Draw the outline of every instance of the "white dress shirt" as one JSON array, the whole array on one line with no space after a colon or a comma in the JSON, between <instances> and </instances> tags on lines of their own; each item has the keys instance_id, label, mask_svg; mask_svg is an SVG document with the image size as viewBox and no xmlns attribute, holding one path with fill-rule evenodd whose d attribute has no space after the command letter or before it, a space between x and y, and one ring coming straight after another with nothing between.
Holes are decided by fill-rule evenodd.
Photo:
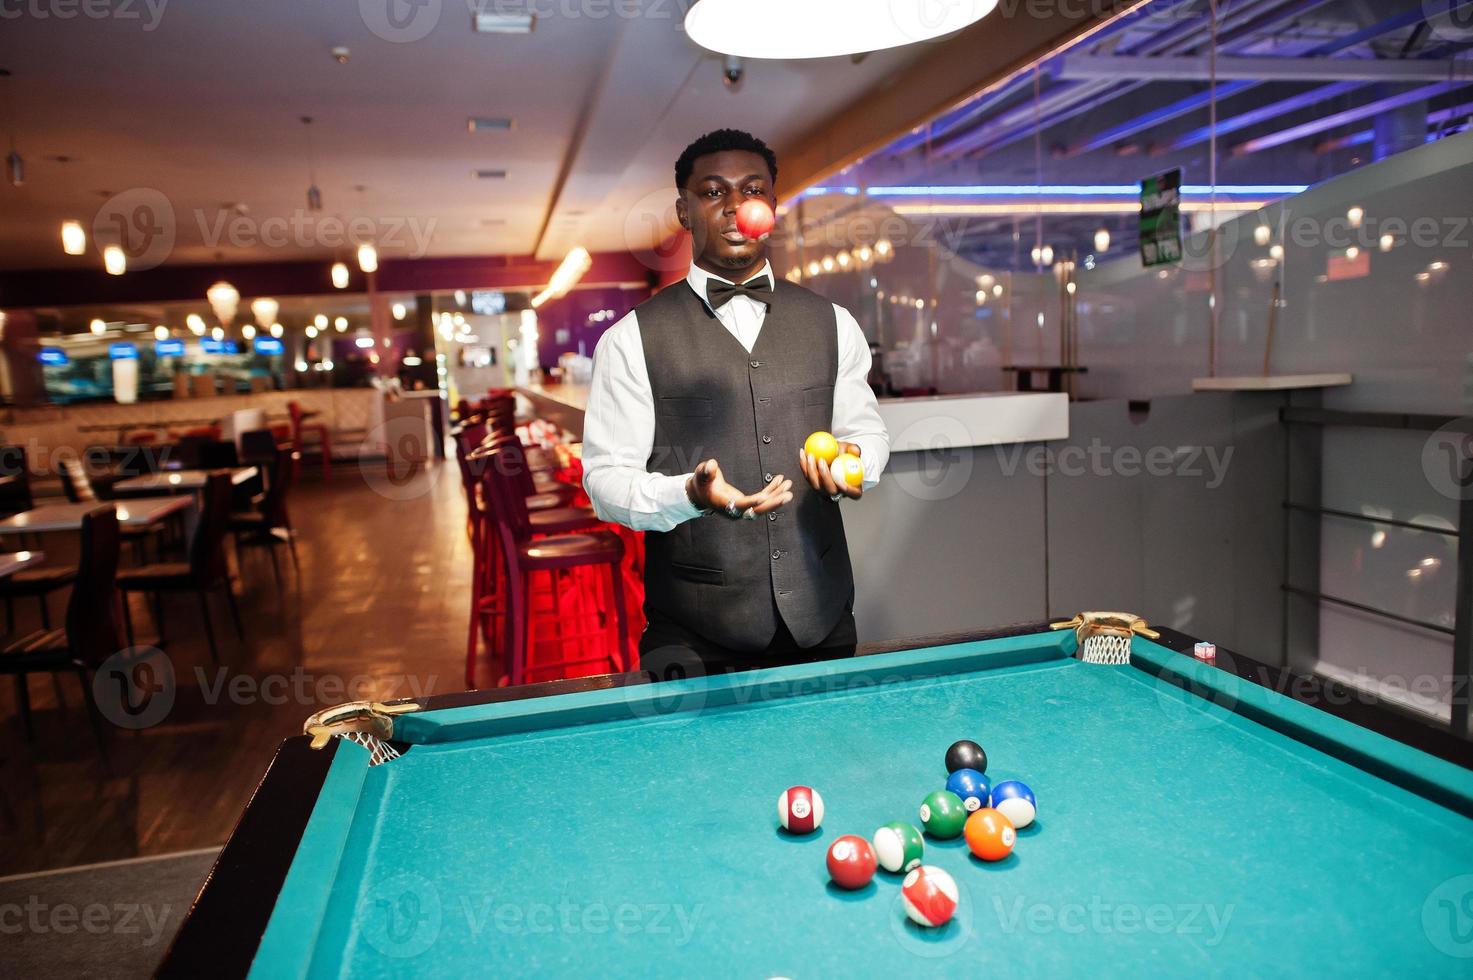
<instances>
[{"instance_id":1,"label":"white dress shirt","mask_svg":"<svg viewBox=\"0 0 1473 980\"><path fill-rule=\"evenodd\" d=\"M638 530L667 531L702 513L689 501L684 487L690 474L665 475L646 471L655 433L654 405L636 312L632 311L607 330L597 344L585 418L583 441L584 486L599 517ZM889 457L889 439L867 378L872 363L868 343L852 314L835 305L838 361L830 431L840 440L860 446L866 490L876 485ZM713 312L718 322L750 353L764 324L767 305L739 294ZM708 279L728 282L692 264L685 282L705 302ZM781 471L799 487L806 486L798 458L799 447L793 447L791 468ZM769 263L755 277L774 277ZM756 493L762 487L737 487L742 493Z\"/></svg>"}]
</instances>

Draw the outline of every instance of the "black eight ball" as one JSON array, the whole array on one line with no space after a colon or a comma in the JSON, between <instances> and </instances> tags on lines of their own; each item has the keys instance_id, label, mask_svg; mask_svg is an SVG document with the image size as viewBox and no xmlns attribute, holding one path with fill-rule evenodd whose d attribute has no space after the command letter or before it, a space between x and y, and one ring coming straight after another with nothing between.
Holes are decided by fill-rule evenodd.
<instances>
[{"instance_id":1,"label":"black eight ball","mask_svg":"<svg viewBox=\"0 0 1473 980\"><path fill-rule=\"evenodd\" d=\"M976 742L968 740L961 740L952 744L947 751L945 759L948 772L953 773L960 769L973 769L980 773L985 773L987 765L987 757L985 751Z\"/></svg>"}]
</instances>

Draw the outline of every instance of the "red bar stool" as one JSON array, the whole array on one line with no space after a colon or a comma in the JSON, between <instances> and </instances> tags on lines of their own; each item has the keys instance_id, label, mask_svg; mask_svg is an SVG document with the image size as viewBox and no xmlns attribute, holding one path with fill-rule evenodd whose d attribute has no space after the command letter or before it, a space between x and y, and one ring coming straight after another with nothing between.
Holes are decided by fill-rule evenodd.
<instances>
[{"instance_id":1,"label":"red bar stool","mask_svg":"<svg viewBox=\"0 0 1473 980\"><path fill-rule=\"evenodd\" d=\"M494 465L513 473L524 473L525 466L519 455L520 445L480 448L475 443L479 429L463 430L457 441L457 457L460 465L468 512L468 529L473 555L471 608L466 659L466 681L468 689L474 687L475 668L482 638L488 650L494 650L496 633L492 626L505 612L499 582L504 563L499 537L492 526L491 491L485 480L486 470ZM533 533L542 535L596 529L603 526L590 507L566 507L567 495L527 493L524 497ZM560 603L555 588L551 595L554 612L560 612Z\"/></svg>"},{"instance_id":2,"label":"red bar stool","mask_svg":"<svg viewBox=\"0 0 1473 980\"><path fill-rule=\"evenodd\" d=\"M312 434L316 436L315 443L319 448L321 454L323 479L330 482L331 476L331 440L329 430L326 424L305 421L309 416L317 413L307 413L297 401L293 400L288 403L292 432L292 440L295 451L293 461L293 483L299 478L301 456L307 445L303 435Z\"/></svg>"},{"instance_id":3,"label":"red bar stool","mask_svg":"<svg viewBox=\"0 0 1473 980\"><path fill-rule=\"evenodd\" d=\"M517 476L515 460L507 460L508 465L488 465L484 482L490 491L495 530L499 538L507 574L504 626L505 653L509 660L510 683L517 686L525 682L534 633L532 629L531 578L538 571L552 574L556 592L556 577L559 572L607 566L610 574L615 618L615 645L612 652L592 657L571 657L537 665L535 670L547 670L607 660L614 671L626 669L626 619L621 566L625 551L622 540L613 532L603 530L537 538ZM552 640L559 645L587 638L607 639L604 612L599 611L599 628L579 633L565 633L557 622ZM488 459L507 454L504 448L487 453Z\"/></svg>"}]
</instances>

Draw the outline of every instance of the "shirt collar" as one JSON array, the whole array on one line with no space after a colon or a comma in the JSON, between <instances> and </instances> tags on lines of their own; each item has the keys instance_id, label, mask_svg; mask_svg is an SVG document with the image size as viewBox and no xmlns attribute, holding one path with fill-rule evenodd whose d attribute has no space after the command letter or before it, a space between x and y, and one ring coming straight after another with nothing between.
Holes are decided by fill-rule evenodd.
<instances>
[{"instance_id":1,"label":"shirt collar","mask_svg":"<svg viewBox=\"0 0 1473 980\"><path fill-rule=\"evenodd\" d=\"M709 303L707 299L707 282L713 279L719 282L731 283L732 281L708 272L692 262L686 280L689 286L709 309ZM762 268L743 282L749 282L766 275L775 286L775 277L770 265L770 261L765 261Z\"/></svg>"}]
</instances>

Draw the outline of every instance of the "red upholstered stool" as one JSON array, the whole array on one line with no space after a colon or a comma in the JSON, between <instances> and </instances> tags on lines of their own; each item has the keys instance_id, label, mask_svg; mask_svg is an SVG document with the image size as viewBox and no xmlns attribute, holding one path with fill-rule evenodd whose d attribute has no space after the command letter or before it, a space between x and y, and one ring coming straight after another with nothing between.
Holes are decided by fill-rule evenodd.
<instances>
[{"instance_id":1,"label":"red upholstered stool","mask_svg":"<svg viewBox=\"0 0 1473 980\"><path fill-rule=\"evenodd\" d=\"M547 572L554 578L553 595L557 596L559 573L582 569L608 570L615 618L615 635L612 647L594 656L575 656L538 664L535 669L548 670L606 661L614 671L626 669L626 618L621 564L626 550L620 536L607 530L539 537L527 507L517 471L526 472L506 447L489 451L485 457L492 462L485 471L484 482L491 500L495 528L507 574L503 624L509 679L514 686L525 682L529 669L529 655L535 633L532 627L531 581L534 573ZM607 642L607 627L602 611L593 614L598 626L582 632L566 632L562 621L555 622L551 641L559 645L587 639ZM556 603L551 611L556 617L558 609Z\"/></svg>"},{"instance_id":2,"label":"red upholstered stool","mask_svg":"<svg viewBox=\"0 0 1473 980\"><path fill-rule=\"evenodd\" d=\"M493 627L505 613L505 597L500 586L505 563L501 550L501 541L494 529L490 487L485 482L487 468L495 465L514 473L520 466L515 455L520 446L507 447L504 456L497 447L482 448L476 444L483 430L473 426L462 430L457 439L457 459L460 466L468 513L467 529L473 555L471 608L466 659L466 683L468 688L475 688L475 673L482 638L488 650L495 651L502 633ZM524 498L532 534L543 535L595 529L603 526L590 507L567 507L574 488L564 487L566 493L529 495ZM559 594L554 588L550 592L554 614L560 614Z\"/></svg>"},{"instance_id":3,"label":"red upholstered stool","mask_svg":"<svg viewBox=\"0 0 1473 980\"><path fill-rule=\"evenodd\" d=\"M314 444L320 449L323 477L326 482L331 480L331 441L329 429L325 424L305 421L318 413L305 411L296 400L288 402L288 409L291 420L292 440L295 450L293 472L293 483L300 474L300 458L307 445ZM315 437L309 443L307 436Z\"/></svg>"}]
</instances>

